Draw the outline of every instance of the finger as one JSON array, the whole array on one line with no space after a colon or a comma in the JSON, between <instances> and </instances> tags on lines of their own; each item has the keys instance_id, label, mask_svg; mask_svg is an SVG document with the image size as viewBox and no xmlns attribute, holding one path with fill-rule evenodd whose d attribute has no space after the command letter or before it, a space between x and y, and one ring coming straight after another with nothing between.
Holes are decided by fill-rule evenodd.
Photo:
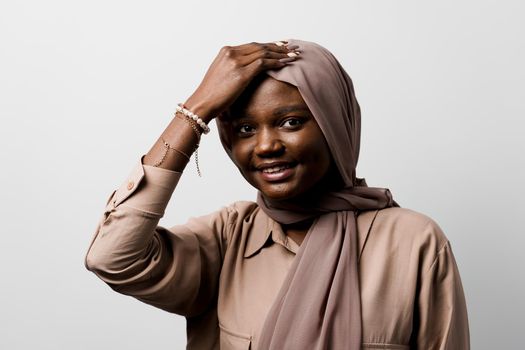
<instances>
[{"instance_id":1,"label":"finger","mask_svg":"<svg viewBox=\"0 0 525 350\"><path fill-rule=\"evenodd\" d=\"M238 46L233 48L235 52L243 55L249 55L254 53L254 52L267 50L271 51L276 52L286 53L290 51L290 48L286 45L287 42L283 42L285 45L280 46L273 42L271 43L258 43L255 42L247 44Z\"/></svg>"},{"instance_id":2,"label":"finger","mask_svg":"<svg viewBox=\"0 0 525 350\"><path fill-rule=\"evenodd\" d=\"M285 46L289 43L286 41L274 41L276 42L271 42L263 43L253 42L240 45L236 46L232 46L237 49L244 49L259 45L268 45L272 44L279 47Z\"/></svg>"},{"instance_id":3,"label":"finger","mask_svg":"<svg viewBox=\"0 0 525 350\"><path fill-rule=\"evenodd\" d=\"M239 62L242 66L246 66L259 59L273 59L277 60L281 59L290 58L294 59L300 55L296 52L276 52L267 50L265 51L257 51L249 55L243 56L239 58Z\"/></svg>"},{"instance_id":4,"label":"finger","mask_svg":"<svg viewBox=\"0 0 525 350\"><path fill-rule=\"evenodd\" d=\"M300 59L300 55L296 57L288 57L279 59L271 58L259 58L248 64L245 68L247 72L250 76L255 76L261 72L266 70L273 69L277 69L281 68L294 61Z\"/></svg>"}]
</instances>

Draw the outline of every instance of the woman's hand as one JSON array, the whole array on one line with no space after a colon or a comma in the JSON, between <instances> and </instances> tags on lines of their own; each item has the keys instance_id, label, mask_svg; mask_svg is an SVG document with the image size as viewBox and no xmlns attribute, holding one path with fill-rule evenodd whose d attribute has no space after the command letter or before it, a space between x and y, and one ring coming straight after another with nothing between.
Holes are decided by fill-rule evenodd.
<instances>
[{"instance_id":1,"label":"woman's hand","mask_svg":"<svg viewBox=\"0 0 525 350\"><path fill-rule=\"evenodd\" d=\"M202 118L206 123L229 107L249 84L253 78L264 70L281 68L298 57L297 45L288 47L285 40L284 45L280 46L275 43L252 43L236 46L224 46L210 66L198 88L184 104L187 108Z\"/></svg>"}]
</instances>

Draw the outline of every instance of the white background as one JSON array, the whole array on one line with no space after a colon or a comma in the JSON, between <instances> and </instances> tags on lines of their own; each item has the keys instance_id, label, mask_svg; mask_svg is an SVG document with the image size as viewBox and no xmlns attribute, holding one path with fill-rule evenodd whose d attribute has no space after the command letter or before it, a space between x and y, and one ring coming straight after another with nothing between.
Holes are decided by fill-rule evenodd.
<instances>
[{"instance_id":1,"label":"white background","mask_svg":"<svg viewBox=\"0 0 525 350\"><path fill-rule=\"evenodd\" d=\"M176 103L185 100L194 90L221 46L256 41L264 42L290 38L315 41L333 51L353 79L363 114L362 146L357 176L366 177L370 186L389 187L400 205L428 214L440 224L451 241L462 276L468 304L473 349L518 349L522 347L524 303L523 225L525 164L524 150L525 82L524 6L522 1L455 0L427 1L383 0L367 1L161 1L1 1L0 6L0 148L1 156L0 349L183 349L185 344L185 320L116 293L84 268L83 258L108 195L116 188L169 122ZM168 226L184 222L189 216L207 213L238 199L255 199L255 192L242 179L221 148L214 124L212 133L203 140L200 153L203 178L198 178L193 164L188 167L160 224Z\"/></svg>"}]
</instances>

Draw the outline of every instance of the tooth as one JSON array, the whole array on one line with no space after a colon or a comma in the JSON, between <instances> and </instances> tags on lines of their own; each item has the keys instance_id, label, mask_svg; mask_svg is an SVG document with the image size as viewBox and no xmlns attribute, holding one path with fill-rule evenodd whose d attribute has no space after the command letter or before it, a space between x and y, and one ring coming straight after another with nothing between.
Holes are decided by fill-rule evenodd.
<instances>
[{"instance_id":1,"label":"tooth","mask_svg":"<svg viewBox=\"0 0 525 350\"><path fill-rule=\"evenodd\" d=\"M263 169L263 172L268 173L274 173L282 171L285 169L286 169L290 166L286 165L282 165L284 166L277 166L269 168Z\"/></svg>"}]
</instances>

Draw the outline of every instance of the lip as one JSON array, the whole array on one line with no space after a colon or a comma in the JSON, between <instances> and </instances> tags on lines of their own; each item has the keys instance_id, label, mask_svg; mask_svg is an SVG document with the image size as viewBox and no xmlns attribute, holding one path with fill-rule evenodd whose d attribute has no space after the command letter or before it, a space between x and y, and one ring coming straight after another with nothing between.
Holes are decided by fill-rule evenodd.
<instances>
[{"instance_id":1,"label":"lip","mask_svg":"<svg viewBox=\"0 0 525 350\"><path fill-rule=\"evenodd\" d=\"M273 161L269 162L265 162L260 164L254 167L261 172L262 170L274 167L285 166L289 166L291 167L297 165L293 162L283 161Z\"/></svg>"},{"instance_id":2,"label":"lip","mask_svg":"<svg viewBox=\"0 0 525 350\"><path fill-rule=\"evenodd\" d=\"M262 164L256 167L258 172L262 178L264 180L268 182L276 182L283 181L289 178L294 175L297 163L288 162L284 162L270 162ZM285 167L285 168L276 172L270 173L262 171L274 167Z\"/></svg>"}]
</instances>

